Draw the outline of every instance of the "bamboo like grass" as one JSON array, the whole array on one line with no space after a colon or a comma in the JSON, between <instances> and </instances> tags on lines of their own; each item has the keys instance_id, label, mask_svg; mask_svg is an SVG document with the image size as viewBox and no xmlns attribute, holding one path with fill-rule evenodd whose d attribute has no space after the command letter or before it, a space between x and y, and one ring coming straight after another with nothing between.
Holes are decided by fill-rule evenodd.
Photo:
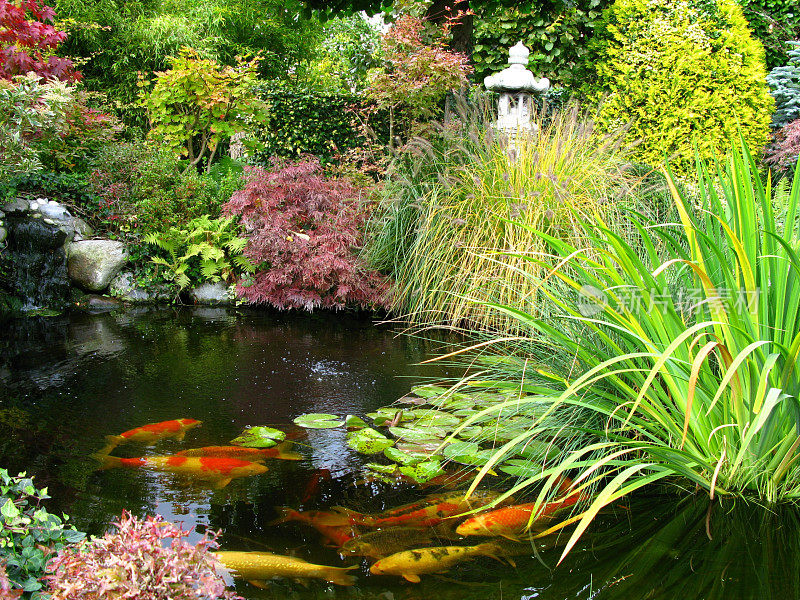
<instances>
[{"instance_id":1,"label":"bamboo like grass","mask_svg":"<svg viewBox=\"0 0 800 600\"><path fill-rule=\"evenodd\" d=\"M500 136L474 134L462 137L451 133L453 147L443 153L427 140L415 140L410 151L431 165L424 172L436 174L428 185L420 185L419 177L409 177L404 184L413 188L413 201L395 205L393 217L382 222L384 241L388 231L394 240L383 248L383 257L393 256L392 260L372 261L388 270L395 283L394 312L409 315L412 321L495 331L514 331L517 321L487 307L484 302L511 303L536 315L542 311L542 296L519 269L528 255L544 251L546 243L531 231L509 224L508 219L517 220L532 230L540 230L565 241L580 245L585 238L582 224L597 217L610 218L615 208L615 198L631 189L618 137L597 135L588 116L574 107L545 120L538 116L539 134L519 137L513 148ZM473 114L464 114L462 119L476 121Z\"/></svg>"},{"instance_id":2,"label":"bamboo like grass","mask_svg":"<svg viewBox=\"0 0 800 600\"><path fill-rule=\"evenodd\" d=\"M525 259L518 272L533 285L542 284L538 274L558 255L562 261L547 274L571 290L545 285L539 288L561 312L561 321L543 320L514 304L485 304L517 321L529 336L516 342L519 353L549 338L552 353L571 357L570 369L540 370L538 381L526 376L516 387L551 402L549 412L533 421L532 429L495 452L474 483L505 459L509 449L527 440L554 439L547 420L560 411L588 412L596 418L564 435L582 434L584 442L516 484L509 495L544 481L538 501L545 501L561 475L573 476L572 493L594 490L584 510L564 523L578 523L564 552L565 556L601 508L636 490L659 481L698 486L713 498L749 498L768 503L800 501L800 238L797 213L800 202L800 171L796 171L791 191L775 196L770 180L762 184L755 161L743 142L724 167L698 164L699 198L690 198L680 193L668 175L681 223L662 225L631 219L641 236L636 248L599 220L588 226L591 248L575 245L519 222L513 225L547 240L552 256L516 255L514 265ZM666 248L670 256L664 261L657 247ZM600 418L602 428L590 424Z\"/></svg>"}]
</instances>

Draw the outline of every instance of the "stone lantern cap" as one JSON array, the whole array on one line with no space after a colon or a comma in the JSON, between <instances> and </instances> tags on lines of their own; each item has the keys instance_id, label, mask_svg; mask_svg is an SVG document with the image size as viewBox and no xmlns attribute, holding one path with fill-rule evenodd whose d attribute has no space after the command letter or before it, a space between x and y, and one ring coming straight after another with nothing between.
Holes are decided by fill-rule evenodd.
<instances>
[{"instance_id":1,"label":"stone lantern cap","mask_svg":"<svg viewBox=\"0 0 800 600\"><path fill-rule=\"evenodd\" d=\"M543 92L549 89L550 83L547 78L536 79L533 73L526 68L530 51L521 41L510 49L508 62L510 66L500 72L485 78L484 84L488 90L499 92Z\"/></svg>"}]
</instances>

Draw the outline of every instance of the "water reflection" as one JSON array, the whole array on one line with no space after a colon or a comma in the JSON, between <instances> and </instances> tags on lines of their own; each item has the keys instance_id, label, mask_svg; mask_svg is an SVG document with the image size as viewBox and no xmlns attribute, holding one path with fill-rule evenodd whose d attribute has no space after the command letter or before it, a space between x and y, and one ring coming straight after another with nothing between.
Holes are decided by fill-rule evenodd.
<instances>
[{"instance_id":1,"label":"water reflection","mask_svg":"<svg viewBox=\"0 0 800 600\"><path fill-rule=\"evenodd\" d=\"M303 524L271 525L281 504L314 509L340 504L369 513L400 505L418 496L417 490L372 482L358 486L363 458L348 450L341 430L313 431L295 447L307 458L302 462L270 460L267 474L235 481L220 491L160 472L117 470L98 472L89 456L103 445L103 438L148 423L183 417L202 419L204 427L190 431L183 443L168 439L151 448L126 444L114 452L120 456L165 455L186 448L221 444L235 437L245 425L276 424L292 432L291 419L304 411L361 414L404 395L419 379L444 375L433 367L413 366L436 351L436 346L374 327L368 320L338 315L292 316L210 309L173 311L142 309L133 312L27 319L6 323L0 338L0 465L34 474L55 494L53 510L70 513L80 528L98 534L126 508L139 515L159 513L192 529L195 540L209 527L222 530L226 549L290 553L316 563L342 565L334 550L323 547L318 533ZM238 591L251 600L279 598L313 599L424 600L608 599L613 600L733 600L800 598L800 513L793 509L769 510L744 504L720 503L709 514L707 498L662 496L613 507L558 568L559 546L536 557L518 557L516 569L488 560L470 561L441 576L425 576L417 586L389 577L370 577L364 567L354 588L336 590L319 581L304 587L281 581L262 591L238 581ZM311 480L326 470L331 472L312 496L306 494Z\"/></svg>"}]
</instances>

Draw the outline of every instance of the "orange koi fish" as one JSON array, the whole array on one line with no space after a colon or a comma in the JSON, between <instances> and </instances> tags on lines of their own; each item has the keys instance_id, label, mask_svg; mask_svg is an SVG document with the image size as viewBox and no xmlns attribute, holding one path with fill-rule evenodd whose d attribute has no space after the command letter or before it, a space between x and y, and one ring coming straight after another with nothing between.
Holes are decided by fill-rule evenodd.
<instances>
[{"instance_id":1,"label":"orange koi fish","mask_svg":"<svg viewBox=\"0 0 800 600\"><path fill-rule=\"evenodd\" d=\"M189 476L196 479L207 480L217 489L223 488L233 479L261 474L268 470L266 466L258 463L233 458L170 456L162 456L127 458L119 458L102 454L95 454L94 457L101 462L101 469L120 468L142 468L162 471Z\"/></svg>"},{"instance_id":2,"label":"orange koi fish","mask_svg":"<svg viewBox=\"0 0 800 600\"><path fill-rule=\"evenodd\" d=\"M107 454L117 446L124 443L132 441L148 445L154 444L160 440L171 437L179 441L183 440L187 431L193 428L201 426L202 422L194 419L178 419L162 422L149 424L126 431L116 436L110 435L106 437L108 444L99 454Z\"/></svg>"},{"instance_id":3,"label":"orange koi fish","mask_svg":"<svg viewBox=\"0 0 800 600\"><path fill-rule=\"evenodd\" d=\"M330 518L322 518L320 522L330 525L338 525L346 523L371 527L383 528L393 526L429 527L440 523L453 516L487 505L496 499L501 494L490 490L476 490L467 500L462 491L430 496L420 501L408 504L373 515L354 512L342 507L334 508L337 512L332 514Z\"/></svg>"},{"instance_id":4,"label":"orange koi fish","mask_svg":"<svg viewBox=\"0 0 800 600\"><path fill-rule=\"evenodd\" d=\"M301 499L301 504L305 505L314 498L319 495L321 482L325 481L329 481L332 479L331 470L323 468L316 471L309 480L305 488L303 496Z\"/></svg>"},{"instance_id":5,"label":"orange koi fish","mask_svg":"<svg viewBox=\"0 0 800 600\"><path fill-rule=\"evenodd\" d=\"M340 547L355 536L352 525L345 523L341 525L326 525L321 522L333 516L340 517L335 513L331 513L324 511L300 511L286 507L275 507L281 517L271 523L273 525L291 521L306 523L315 529L334 546Z\"/></svg>"},{"instance_id":6,"label":"orange koi fish","mask_svg":"<svg viewBox=\"0 0 800 600\"><path fill-rule=\"evenodd\" d=\"M500 536L515 540L528 529L534 509L536 503L528 503L501 508L469 518L456 528L456 533L463 536L475 535L482 536ZM562 509L575 504L578 500L578 494L556 501L540 505L538 515L530 526L534 527L548 523L552 520L555 513Z\"/></svg>"},{"instance_id":7,"label":"orange koi fish","mask_svg":"<svg viewBox=\"0 0 800 600\"><path fill-rule=\"evenodd\" d=\"M285 442L272 448L252 448L237 446L210 446L184 450L176 454L181 456L198 457L236 458L254 462L261 462L267 459L272 458L286 460L302 460L303 456L296 452L289 450L291 443Z\"/></svg>"}]
</instances>

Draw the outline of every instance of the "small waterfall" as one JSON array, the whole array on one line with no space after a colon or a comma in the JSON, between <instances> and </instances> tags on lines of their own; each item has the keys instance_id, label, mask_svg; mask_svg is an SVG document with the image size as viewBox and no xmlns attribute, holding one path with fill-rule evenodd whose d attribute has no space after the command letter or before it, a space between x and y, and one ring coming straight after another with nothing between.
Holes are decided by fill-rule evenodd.
<instances>
[{"instance_id":1,"label":"small waterfall","mask_svg":"<svg viewBox=\"0 0 800 600\"><path fill-rule=\"evenodd\" d=\"M8 220L9 232L7 250L10 254L11 264L11 283L16 292L22 298L24 311L40 308L61 308L66 304L70 288L70 284L67 273L67 263L64 244L67 239L67 233L56 226L46 224L40 219L23 218L19 220Z\"/></svg>"}]
</instances>

